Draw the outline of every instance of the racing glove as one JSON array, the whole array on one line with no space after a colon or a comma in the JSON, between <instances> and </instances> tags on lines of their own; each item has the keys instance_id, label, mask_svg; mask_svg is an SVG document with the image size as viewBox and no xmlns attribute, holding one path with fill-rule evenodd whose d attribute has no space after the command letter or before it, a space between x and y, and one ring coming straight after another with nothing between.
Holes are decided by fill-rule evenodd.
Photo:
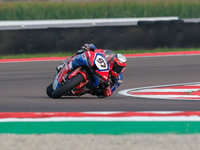
<instances>
[{"instance_id":1,"label":"racing glove","mask_svg":"<svg viewBox=\"0 0 200 150\"><path fill-rule=\"evenodd\" d=\"M106 86L108 87L105 87L103 91L104 95L104 96L108 97L112 95L113 93L110 87L111 86Z\"/></svg>"}]
</instances>

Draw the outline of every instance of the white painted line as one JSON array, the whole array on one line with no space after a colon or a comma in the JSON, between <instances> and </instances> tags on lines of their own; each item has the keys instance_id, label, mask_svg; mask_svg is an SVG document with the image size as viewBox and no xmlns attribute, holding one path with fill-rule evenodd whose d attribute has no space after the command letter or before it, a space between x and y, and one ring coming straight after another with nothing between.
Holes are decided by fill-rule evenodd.
<instances>
[{"instance_id":1,"label":"white painted line","mask_svg":"<svg viewBox=\"0 0 200 150\"><path fill-rule=\"evenodd\" d=\"M17 118L9 119L0 119L0 122L59 122L76 121L93 121L91 122L100 121L110 122L115 121L177 121L175 122L184 121L200 121L200 116L192 116L186 117L188 116L168 117L162 117L164 116L158 117L152 117L144 116L146 117L140 116L136 117L63 117L45 118L36 118L38 119L30 118L32 119L28 118L18 119Z\"/></svg>"},{"instance_id":2,"label":"white painted line","mask_svg":"<svg viewBox=\"0 0 200 150\"><path fill-rule=\"evenodd\" d=\"M199 91L199 89L174 89L170 88L172 89L168 88L170 89L150 89L138 90L134 91L136 90L130 91L128 92L186 92Z\"/></svg>"},{"instance_id":3,"label":"white painted line","mask_svg":"<svg viewBox=\"0 0 200 150\"><path fill-rule=\"evenodd\" d=\"M103 115L110 114L114 114L121 113L125 113L127 111L115 111L109 112L111 111L106 112L102 111L104 112L100 112L96 111L98 112L90 111L92 112L82 112L84 115L84 113L87 114L105 114Z\"/></svg>"},{"instance_id":4,"label":"white painted line","mask_svg":"<svg viewBox=\"0 0 200 150\"><path fill-rule=\"evenodd\" d=\"M186 97L191 98L200 98L200 96L196 95L133 95L134 97L147 98L154 98L165 99L180 98L188 98Z\"/></svg>"}]
</instances>

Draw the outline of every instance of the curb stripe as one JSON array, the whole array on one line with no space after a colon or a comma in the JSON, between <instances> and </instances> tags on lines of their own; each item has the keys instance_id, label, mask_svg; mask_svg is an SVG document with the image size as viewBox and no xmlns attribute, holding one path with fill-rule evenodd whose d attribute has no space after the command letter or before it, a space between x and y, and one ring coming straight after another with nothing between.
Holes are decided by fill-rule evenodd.
<instances>
[{"instance_id":1,"label":"curb stripe","mask_svg":"<svg viewBox=\"0 0 200 150\"><path fill-rule=\"evenodd\" d=\"M188 93L186 92L144 92L138 91L140 92L129 92L129 94L136 95L188 95Z\"/></svg>"},{"instance_id":2,"label":"curb stripe","mask_svg":"<svg viewBox=\"0 0 200 150\"><path fill-rule=\"evenodd\" d=\"M189 89L186 88L184 89L185 88L181 89L176 88L178 89L175 88L175 89L172 87L168 88L170 87L166 88L160 88L146 89L141 90L137 91L134 92L173 92L171 93L176 92L189 92L196 91L200 90L195 88L196 89ZM129 93L133 92L135 91L131 91Z\"/></svg>"},{"instance_id":3,"label":"curb stripe","mask_svg":"<svg viewBox=\"0 0 200 150\"><path fill-rule=\"evenodd\" d=\"M199 82L194 82L192 83L187 83L177 84L165 85L153 86L137 88L123 90L118 92L120 94L127 96L137 97L144 98L164 99L171 100L196 100L194 101L200 100L200 89Z\"/></svg>"},{"instance_id":4,"label":"curb stripe","mask_svg":"<svg viewBox=\"0 0 200 150\"><path fill-rule=\"evenodd\" d=\"M174 100L172 99L181 100L190 100L195 98L195 100L200 100L200 96L192 95L164 95L166 96L160 95L133 95L134 97L147 98L152 98L163 99ZM186 99L187 98L189 99Z\"/></svg>"},{"instance_id":5,"label":"curb stripe","mask_svg":"<svg viewBox=\"0 0 200 150\"><path fill-rule=\"evenodd\" d=\"M123 134L166 134L170 133L177 134L193 134L200 133L200 111L187 111L165 112L161 112L156 112L54 112L33 112L25 113L27 112L13 113L10 112L6 113L0 113L1 118L0 121L0 133L9 134L67 134L112 134L116 135Z\"/></svg>"},{"instance_id":6,"label":"curb stripe","mask_svg":"<svg viewBox=\"0 0 200 150\"><path fill-rule=\"evenodd\" d=\"M184 85L182 86L178 86L170 87L170 89L174 90L179 89L183 90L181 89L186 89L199 90L200 88L200 86L198 85L192 85L186 86L188 85ZM159 89L169 89L169 87L159 87L161 88L156 88Z\"/></svg>"},{"instance_id":7,"label":"curb stripe","mask_svg":"<svg viewBox=\"0 0 200 150\"><path fill-rule=\"evenodd\" d=\"M70 118L77 117L82 118L87 117L91 117L95 118L96 117L100 117L104 118L111 117L115 118L116 117L156 117L180 117L184 116L188 117L193 116L199 116L200 118L200 111L184 111L166 112L144 112L130 112L126 111L128 112L14 112L4 112L0 113L0 119L11 119L16 118L20 119L27 118L50 118L61 117Z\"/></svg>"}]
</instances>

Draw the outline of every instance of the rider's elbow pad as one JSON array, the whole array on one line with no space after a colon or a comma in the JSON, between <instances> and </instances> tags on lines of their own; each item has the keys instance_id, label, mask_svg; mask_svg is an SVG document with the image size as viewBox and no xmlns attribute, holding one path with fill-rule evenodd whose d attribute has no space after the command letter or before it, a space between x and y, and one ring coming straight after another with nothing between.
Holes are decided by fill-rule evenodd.
<instances>
[{"instance_id":1,"label":"rider's elbow pad","mask_svg":"<svg viewBox=\"0 0 200 150\"><path fill-rule=\"evenodd\" d=\"M124 81L122 80L117 80L117 83L120 84Z\"/></svg>"},{"instance_id":2,"label":"rider's elbow pad","mask_svg":"<svg viewBox=\"0 0 200 150\"><path fill-rule=\"evenodd\" d=\"M77 55L80 54L81 54L85 51L82 49L81 49L77 51Z\"/></svg>"},{"instance_id":3,"label":"rider's elbow pad","mask_svg":"<svg viewBox=\"0 0 200 150\"><path fill-rule=\"evenodd\" d=\"M116 81L114 85L117 89L121 84L123 81L124 80L119 80L121 79L117 80Z\"/></svg>"}]
</instances>

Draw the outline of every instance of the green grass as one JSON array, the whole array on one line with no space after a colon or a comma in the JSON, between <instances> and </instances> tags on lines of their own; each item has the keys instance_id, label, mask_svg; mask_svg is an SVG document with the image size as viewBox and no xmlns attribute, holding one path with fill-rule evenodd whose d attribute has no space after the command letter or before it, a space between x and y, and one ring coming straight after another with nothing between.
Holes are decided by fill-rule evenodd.
<instances>
[{"instance_id":1,"label":"green grass","mask_svg":"<svg viewBox=\"0 0 200 150\"><path fill-rule=\"evenodd\" d=\"M90 19L95 18L110 18L143 17L154 17L173 16L177 16L180 18L199 18L200 14L200 1L198 0L183 1L179 0L161 1L157 0L145 1L133 1L129 0L125 1L119 1L92 1L70 2L63 2L65 1L59 2L30 2L32 1L26 2L0 2L0 20L35 20L58 19L81 19L86 18Z\"/></svg>"},{"instance_id":2,"label":"green grass","mask_svg":"<svg viewBox=\"0 0 200 150\"><path fill-rule=\"evenodd\" d=\"M9 55L0 55L0 59L8 59L23 58L32 58L47 57L58 57L71 56L75 54L76 53L68 53L65 52L61 53L44 53L30 54L23 54Z\"/></svg>"},{"instance_id":3,"label":"green grass","mask_svg":"<svg viewBox=\"0 0 200 150\"><path fill-rule=\"evenodd\" d=\"M155 48L157 49L153 49L145 50L147 49L143 50L120 50L114 51L115 53L130 54L146 53L150 53L163 52L170 52L185 51L196 51L200 50L200 48Z\"/></svg>"},{"instance_id":4,"label":"green grass","mask_svg":"<svg viewBox=\"0 0 200 150\"><path fill-rule=\"evenodd\" d=\"M185 51L189 51L193 50L195 51L200 50L200 48L181 48L183 49L179 48L156 48L158 49L144 50L112 50L116 53L127 54L132 54L145 53L149 53L164 52L168 52ZM60 57L71 56L75 54L77 52L72 53L68 53L64 52L62 53L46 53L30 54L26 54L10 55L0 55L0 59L8 59L25 58L30 58L47 57Z\"/></svg>"},{"instance_id":5,"label":"green grass","mask_svg":"<svg viewBox=\"0 0 200 150\"><path fill-rule=\"evenodd\" d=\"M1 122L0 125L0 134L56 134L108 134L117 135L124 134L122 135L131 134L170 134L168 133L175 134L199 134L200 132L200 122L198 121L165 121L161 122L161 121L125 121L126 122L120 121L67 121L53 122L55 121L49 122L40 122L36 121L38 122Z\"/></svg>"}]
</instances>

